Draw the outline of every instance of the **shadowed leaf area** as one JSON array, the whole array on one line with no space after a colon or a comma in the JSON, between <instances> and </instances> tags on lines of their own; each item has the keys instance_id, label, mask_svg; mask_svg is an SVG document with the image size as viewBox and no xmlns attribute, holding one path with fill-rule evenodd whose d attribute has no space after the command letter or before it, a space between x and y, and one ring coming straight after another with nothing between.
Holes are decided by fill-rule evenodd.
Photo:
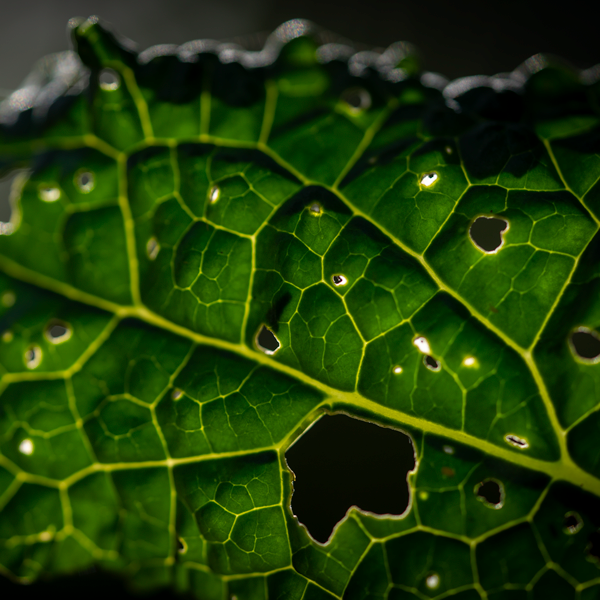
<instances>
[{"instance_id":1,"label":"shadowed leaf area","mask_svg":"<svg viewBox=\"0 0 600 600\"><path fill-rule=\"evenodd\" d=\"M97 589L176 595L203 600L425 599L490 600L551 598L600 599L600 265L599 71L577 72L548 57L534 57L511 74L452 81L421 71L413 48L404 42L370 53L336 42L310 23L294 20L279 27L260 52L209 41L151 48L139 54L95 18L70 21L75 51L47 58L0 108L0 170L13 179L10 222L0 223L0 576L9 597Z\"/></svg>"}]
</instances>

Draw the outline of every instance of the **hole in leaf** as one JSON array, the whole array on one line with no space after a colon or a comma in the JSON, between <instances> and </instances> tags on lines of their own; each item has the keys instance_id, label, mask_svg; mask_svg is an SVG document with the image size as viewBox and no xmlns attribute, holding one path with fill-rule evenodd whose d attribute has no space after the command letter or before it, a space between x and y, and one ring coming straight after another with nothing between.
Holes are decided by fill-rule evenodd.
<instances>
[{"instance_id":1,"label":"hole in leaf","mask_svg":"<svg viewBox=\"0 0 600 600\"><path fill-rule=\"evenodd\" d=\"M468 356L462 361L463 366L469 367L473 367L477 366L477 361L474 357L470 356Z\"/></svg>"},{"instance_id":2,"label":"hole in leaf","mask_svg":"<svg viewBox=\"0 0 600 600\"><path fill-rule=\"evenodd\" d=\"M397 375L397 374L401 374L403 370L401 366L395 366L393 369L393 373Z\"/></svg>"},{"instance_id":3,"label":"hole in leaf","mask_svg":"<svg viewBox=\"0 0 600 600\"><path fill-rule=\"evenodd\" d=\"M371 97L368 91L360 87L353 87L344 91L341 96L342 101L345 102L353 113L358 113L371 107Z\"/></svg>"},{"instance_id":4,"label":"hole in leaf","mask_svg":"<svg viewBox=\"0 0 600 600\"><path fill-rule=\"evenodd\" d=\"M427 355L423 357L423 362L426 367L427 368L432 371L436 372L441 370L441 363L440 363L430 355Z\"/></svg>"},{"instance_id":5,"label":"hole in leaf","mask_svg":"<svg viewBox=\"0 0 600 600\"><path fill-rule=\"evenodd\" d=\"M16 296L14 292L10 290L8 290L3 293L0 300L3 306L7 308L11 307L15 304L16 300Z\"/></svg>"},{"instance_id":6,"label":"hole in leaf","mask_svg":"<svg viewBox=\"0 0 600 600\"><path fill-rule=\"evenodd\" d=\"M341 286L346 285L348 281L346 277L342 275L333 275L332 279L335 286Z\"/></svg>"},{"instance_id":7,"label":"hole in leaf","mask_svg":"<svg viewBox=\"0 0 600 600\"><path fill-rule=\"evenodd\" d=\"M414 450L410 438L401 432L342 415L325 415L302 435L286 452L287 463L295 475L294 491L292 498L292 511L306 527L313 538L322 543L326 542L335 526L345 515L350 507L354 506L376 514L402 515L409 505L409 489L406 479L407 473L415 468Z\"/></svg>"},{"instance_id":8,"label":"hole in leaf","mask_svg":"<svg viewBox=\"0 0 600 600\"><path fill-rule=\"evenodd\" d=\"M121 80L119 74L114 70L109 68L105 68L100 71L98 78L101 89L108 91L113 91L118 89L120 85Z\"/></svg>"},{"instance_id":9,"label":"hole in leaf","mask_svg":"<svg viewBox=\"0 0 600 600\"><path fill-rule=\"evenodd\" d=\"M182 554L186 553L188 548L186 543L184 539L182 538L177 538L177 549L178 553Z\"/></svg>"},{"instance_id":10,"label":"hole in leaf","mask_svg":"<svg viewBox=\"0 0 600 600\"><path fill-rule=\"evenodd\" d=\"M445 148L445 152L449 155L451 155L453 152L453 150L451 146L446 146Z\"/></svg>"},{"instance_id":11,"label":"hole in leaf","mask_svg":"<svg viewBox=\"0 0 600 600\"><path fill-rule=\"evenodd\" d=\"M437 181L438 177L437 173L431 172L433 173L427 173L423 175L420 181L421 185L426 186L424 187L429 187L435 183Z\"/></svg>"},{"instance_id":12,"label":"hole in leaf","mask_svg":"<svg viewBox=\"0 0 600 600\"><path fill-rule=\"evenodd\" d=\"M25 352L24 358L25 360L25 364L28 369L34 369L40 364L42 357L42 351L40 347L35 345L29 347Z\"/></svg>"},{"instance_id":13,"label":"hole in leaf","mask_svg":"<svg viewBox=\"0 0 600 600\"><path fill-rule=\"evenodd\" d=\"M61 196L61 192L59 188L46 186L39 188L38 192L38 196L42 201L50 203L58 200Z\"/></svg>"},{"instance_id":14,"label":"hole in leaf","mask_svg":"<svg viewBox=\"0 0 600 600\"><path fill-rule=\"evenodd\" d=\"M583 524L583 520L577 512L573 511L570 511L565 514L563 525L563 530L566 534L571 535L575 534L582 528Z\"/></svg>"},{"instance_id":15,"label":"hole in leaf","mask_svg":"<svg viewBox=\"0 0 600 600\"><path fill-rule=\"evenodd\" d=\"M75 183L78 189L83 193L88 193L93 190L95 185L94 176L91 172L87 171L82 171L77 174L75 178Z\"/></svg>"},{"instance_id":16,"label":"hole in leaf","mask_svg":"<svg viewBox=\"0 0 600 600\"><path fill-rule=\"evenodd\" d=\"M448 445L444 445L443 448L443 450L446 454L453 455L455 451L453 447Z\"/></svg>"},{"instance_id":17,"label":"hole in leaf","mask_svg":"<svg viewBox=\"0 0 600 600\"><path fill-rule=\"evenodd\" d=\"M322 212L322 208L320 204L316 202L312 204L311 204L309 208L310 213L314 216L321 216Z\"/></svg>"},{"instance_id":18,"label":"hole in leaf","mask_svg":"<svg viewBox=\"0 0 600 600\"><path fill-rule=\"evenodd\" d=\"M526 439L517 436L513 434L505 435L505 441L510 444L521 449L525 449L529 447L529 444Z\"/></svg>"},{"instance_id":19,"label":"hole in leaf","mask_svg":"<svg viewBox=\"0 0 600 600\"><path fill-rule=\"evenodd\" d=\"M68 340L72 334L72 329L68 324L57 320L53 320L48 323L45 332L46 337L52 344L59 344Z\"/></svg>"},{"instance_id":20,"label":"hole in leaf","mask_svg":"<svg viewBox=\"0 0 600 600\"><path fill-rule=\"evenodd\" d=\"M256 337L256 343L259 349L266 354L271 355L275 353L280 347L280 342L271 330L264 325L263 324Z\"/></svg>"},{"instance_id":21,"label":"hole in leaf","mask_svg":"<svg viewBox=\"0 0 600 600\"><path fill-rule=\"evenodd\" d=\"M486 479L476 485L474 490L478 500L479 500L486 506L490 508L497 509L502 508L504 501L504 487L502 483L493 479Z\"/></svg>"},{"instance_id":22,"label":"hole in leaf","mask_svg":"<svg viewBox=\"0 0 600 600\"><path fill-rule=\"evenodd\" d=\"M215 185L210 188L208 196L210 203L215 203L219 200L221 191L219 187Z\"/></svg>"},{"instance_id":23,"label":"hole in leaf","mask_svg":"<svg viewBox=\"0 0 600 600\"><path fill-rule=\"evenodd\" d=\"M570 340L572 348L577 357L590 362L597 362L600 357L600 338L597 332L585 327L580 327L570 335Z\"/></svg>"},{"instance_id":24,"label":"hole in leaf","mask_svg":"<svg viewBox=\"0 0 600 600\"><path fill-rule=\"evenodd\" d=\"M481 250L486 253L491 254L495 253L500 249L504 242L503 235L508 229L508 221L495 217L478 217L473 223L469 230L469 234L474 244Z\"/></svg>"},{"instance_id":25,"label":"hole in leaf","mask_svg":"<svg viewBox=\"0 0 600 600\"><path fill-rule=\"evenodd\" d=\"M34 449L34 445L31 439L25 439L23 440L22 440L19 446L19 451L24 454L26 455L30 455L33 453Z\"/></svg>"},{"instance_id":26,"label":"hole in leaf","mask_svg":"<svg viewBox=\"0 0 600 600\"><path fill-rule=\"evenodd\" d=\"M183 391L179 389L174 389L171 394L171 398L176 401L180 399L183 395Z\"/></svg>"},{"instance_id":27,"label":"hole in leaf","mask_svg":"<svg viewBox=\"0 0 600 600\"><path fill-rule=\"evenodd\" d=\"M148 241L146 245L146 250L149 260L155 260L158 255L160 251L160 245L155 237L151 237Z\"/></svg>"},{"instance_id":28,"label":"hole in leaf","mask_svg":"<svg viewBox=\"0 0 600 600\"><path fill-rule=\"evenodd\" d=\"M417 347L418 350L424 354L428 354L432 351L431 350L428 340L424 337L417 337L417 338L413 340L413 344Z\"/></svg>"},{"instance_id":29,"label":"hole in leaf","mask_svg":"<svg viewBox=\"0 0 600 600\"><path fill-rule=\"evenodd\" d=\"M435 589L439 586L440 582L440 578L438 574L436 573L432 573L427 576L426 581L426 586L430 589Z\"/></svg>"}]
</instances>

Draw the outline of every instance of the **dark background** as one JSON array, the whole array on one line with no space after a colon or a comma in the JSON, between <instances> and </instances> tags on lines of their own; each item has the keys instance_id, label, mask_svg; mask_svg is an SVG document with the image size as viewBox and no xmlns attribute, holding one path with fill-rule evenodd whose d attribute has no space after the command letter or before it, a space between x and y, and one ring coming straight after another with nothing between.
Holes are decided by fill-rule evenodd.
<instances>
[{"instance_id":1,"label":"dark background","mask_svg":"<svg viewBox=\"0 0 600 600\"><path fill-rule=\"evenodd\" d=\"M384 2L377 0L348 0L337 2L313 0L91 0L35 0L17 1L0 0L0 94L4 95L19 86L37 59L46 54L70 49L65 27L70 17L96 14L110 23L121 33L138 43L140 50L159 43L181 43L194 39L208 38L229 40L261 32L270 32L279 24L291 18L306 18L353 41L376 47L384 47L395 41L404 40L415 44L421 52L423 68L453 77L511 71L534 53L543 52L559 55L581 69L600 63L600 46L597 21L582 2L569 1L562 4L522 0L461 1L431 0ZM98 572L69 580L23 587L10 585L0 574L0 597L26 600L54 594L62 599L110 596L115 599L126 596L119 584ZM0 221L8 218L7 204L8 184L0 181ZM327 454L327 448L318 448L318 452ZM156 597L169 598L165 592Z\"/></svg>"}]
</instances>

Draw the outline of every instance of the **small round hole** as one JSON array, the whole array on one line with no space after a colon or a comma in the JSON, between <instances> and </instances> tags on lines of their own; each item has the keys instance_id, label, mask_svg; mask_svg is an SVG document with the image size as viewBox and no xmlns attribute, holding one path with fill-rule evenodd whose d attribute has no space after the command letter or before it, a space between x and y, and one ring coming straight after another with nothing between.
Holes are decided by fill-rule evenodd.
<instances>
[{"instance_id":1,"label":"small round hole","mask_svg":"<svg viewBox=\"0 0 600 600\"><path fill-rule=\"evenodd\" d=\"M439 586L440 582L440 578L438 574L436 573L432 573L427 576L426 580L426 584L427 588L432 589L437 589Z\"/></svg>"},{"instance_id":2,"label":"small round hole","mask_svg":"<svg viewBox=\"0 0 600 600\"><path fill-rule=\"evenodd\" d=\"M335 286L337 287L346 285L348 281L346 277L344 275L336 274L337 275L333 275L332 280Z\"/></svg>"},{"instance_id":3,"label":"small round hole","mask_svg":"<svg viewBox=\"0 0 600 600\"><path fill-rule=\"evenodd\" d=\"M368 91L360 87L353 87L344 91L341 96L342 101L347 105L351 112L356 114L369 109L372 103L371 96Z\"/></svg>"},{"instance_id":4,"label":"small round hole","mask_svg":"<svg viewBox=\"0 0 600 600\"><path fill-rule=\"evenodd\" d=\"M432 371L437 372L441 370L441 363L431 356L429 355L425 355L423 359L423 363L426 367L427 368Z\"/></svg>"},{"instance_id":5,"label":"small round hole","mask_svg":"<svg viewBox=\"0 0 600 600\"><path fill-rule=\"evenodd\" d=\"M183 554L187 552L188 548L187 544L184 539L179 537L178 539L177 537L177 549L178 553Z\"/></svg>"},{"instance_id":6,"label":"small round hole","mask_svg":"<svg viewBox=\"0 0 600 600\"><path fill-rule=\"evenodd\" d=\"M26 367L32 370L38 367L41 361L42 357L42 351L40 347L36 345L31 345L25 352L24 358Z\"/></svg>"},{"instance_id":7,"label":"small round hole","mask_svg":"<svg viewBox=\"0 0 600 600\"><path fill-rule=\"evenodd\" d=\"M395 366L393 369L393 373L397 375L402 373L403 371L402 367L400 366Z\"/></svg>"},{"instance_id":8,"label":"small round hole","mask_svg":"<svg viewBox=\"0 0 600 600\"><path fill-rule=\"evenodd\" d=\"M258 349L268 355L272 355L279 349L281 345L279 341L273 332L264 325L262 325L255 339Z\"/></svg>"},{"instance_id":9,"label":"small round hole","mask_svg":"<svg viewBox=\"0 0 600 600\"><path fill-rule=\"evenodd\" d=\"M23 454L27 455L31 455L34 451L34 445L32 441L32 440L27 438L22 440L19 445L19 451Z\"/></svg>"},{"instance_id":10,"label":"small round hole","mask_svg":"<svg viewBox=\"0 0 600 600\"><path fill-rule=\"evenodd\" d=\"M177 388L173 390L171 394L171 398L176 401L181 399L183 395L183 391L181 389L177 389Z\"/></svg>"},{"instance_id":11,"label":"small round hole","mask_svg":"<svg viewBox=\"0 0 600 600\"><path fill-rule=\"evenodd\" d=\"M421 353L426 354L430 354L431 350L428 340L425 337L421 336L414 339L413 343Z\"/></svg>"},{"instance_id":12,"label":"small round hole","mask_svg":"<svg viewBox=\"0 0 600 600\"><path fill-rule=\"evenodd\" d=\"M443 451L447 454L449 455L453 455L455 451L453 447L448 445L444 445L443 447Z\"/></svg>"},{"instance_id":13,"label":"small round hole","mask_svg":"<svg viewBox=\"0 0 600 600\"><path fill-rule=\"evenodd\" d=\"M469 230L469 235L472 241L478 249L488 254L494 254L498 252L505 242L503 236L508 230L509 224L506 220L495 217L482 217L477 218L472 224Z\"/></svg>"},{"instance_id":14,"label":"small round hole","mask_svg":"<svg viewBox=\"0 0 600 600\"><path fill-rule=\"evenodd\" d=\"M38 196L41 200L45 202L50 203L57 201L61 196L61 192L59 188L46 186L39 188L38 192Z\"/></svg>"},{"instance_id":15,"label":"small round hole","mask_svg":"<svg viewBox=\"0 0 600 600\"><path fill-rule=\"evenodd\" d=\"M209 200L211 204L215 203L219 200L221 192L220 188L215 185L210 188L208 195Z\"/></svg>"},{"instance_id":16,"label":"small round hole","mask_svg":"<svg viewBox=\"0 0 600 600\"><path fill-rule=\"evenodd\" d=\"M439 178L437 173L433 172L431 173L427 173L423 175L420 181L421 185L426 186L424 187L429 187L435 183L438 179Z\"/></svg>"},{"instance_id":17,"label":"small round hole","mask_svg":"<svg viewBox=\"0 0 600 600\"><path fill-rule=\"evenodd\" d=\"M563 525L563 531L568 535L573 535L580 531L583 526L583 521L581 517L576 511L570 511L565 514Z\"/></svg>"},{"instance_id":18,"label":"small round hole","mask_svg":"<svg viewBox=\"0 0 600 600\"><path fill-rule=\"evenodd\" d=\"M572 332L569 340L571 348L576 357L586 362L594 364L600 360L600 335L595 331L586 327L579 327L576 331Z\"/></svg>"},{"instance_id":19,"label":"small round hole","mask_svg":"<svg viewBox=\"0 0 600 600\"><path fill-rule=\"evenodd\" d=\"M322 208L320 204L317 202L315 202L310 205L309 210L312 216L321 216L322 212Z\"/></svg>"},{"instance_id":20,"label":"small round hole","mask_svg":"<svg viewBox=\"0 0 600 600\"><path fill-rule=\"evenodd\" d=\"M105 68L100 71L98 78L101 89L108 91L112 91L116 90L120 87L121 79L118 73L114 70L109 68Z\"/></svg>"},{"instance_id":21,"label":"small round hole","mask_svg":"<svg viewBox=\"0 0 600 600\"><path fill-rule=\"evenodd\" d=\"M64 322L56 320L52 320L47 326L45 331L45 335L48 340L49 341L54 344L60 344L70 339L72 332L70 325Z\"/></svg>"},{"instance_id":22,"label":"small round hole","mask_svg":"<svg viewBox=\"0 0 600 600\"><path fill-rule=\"evenodd\" d=\"M87 171L82 171L77 174L75 178L75 183L80 192L84 193L88 193L93 190L95 185L94 176L91 172Z\"/></svg>"}]
</instances>

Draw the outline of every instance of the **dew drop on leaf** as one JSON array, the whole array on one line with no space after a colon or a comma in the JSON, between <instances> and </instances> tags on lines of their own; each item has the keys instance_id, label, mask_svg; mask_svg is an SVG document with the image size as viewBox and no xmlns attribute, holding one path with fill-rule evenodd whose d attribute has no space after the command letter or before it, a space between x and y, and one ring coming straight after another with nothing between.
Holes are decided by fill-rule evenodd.
<instances>
[{"instance_id":1,"label":"dew drop on leaf","mask_svg":"<svg viewBox=\"0 0 600 600\"><path fill-rule=\"evenodd\" d=\"M565 514L563 525L563 530L566 534L570 535L574 535L581 529L583 525L583 521L581 517L576 511L570 511Z\"/></svg>"},{"instance_id":2,"label":"dew drop on leaf","mask_svg":"<svg viewBox=\"0 0 600 600\"><path fill-rule=\"evenodd\" d=\"M114 70L109 68L105 68L100 71L98 78L99 84L101 88L106 91L115 91L120 87L121 79L118 73Z\"/></svg>"},{"instance_id":3,"label":"dew drop on leaf","mask_svg":"<svg viewBox=\"0 0 600 600\"><path fill-rule=\"evenodd\" d=\"M348 281L346 277L343 275L338 275L333 275L332 279L335 286L341 286L346 285Z\"/></svg>"},{"instance_id":4,"label":"dew drop on leaf","mask_svg":"<svg viewBox=\"0 0 600 600\"><path fill-rule=\"evenodd\" d=\"M25 352L24 356L25 364L28 369L34 369L40 364L42 357L42 351L40 347L35 345L29 347Z\"/></svg>"},{"instance_id":5,"label":"dew drop on leaf","mask_svg":"<svg viewBox=\"0 0 600 600\"><path fill-rule=\"evenodd\" d=\"M263 325L259 331L256 337L256 344L260 350L266 354L271 355L275 353L280 347L280 342L271 330L264 325Z\"/></svg>"},{"instance_id":6,"label":"dew drop on leaf","mask_svg":"<svg viewBox=\"0 0 600 600\"><path fill-rule=\"evenodd\" d=\"M495 217L478 217L472 224L469 230L469 234L471 239L477 248L488 254L494 254L501 248L504 242L503 235L508 229L508 221Z\"/></svg>"},{"instance_id":7,"label":"dew drop on leaf","mask_svg":"<svg viewBox=\"0 0 600 600\"><path fill-rule=\"evenodd\" d=\"M13 306L15 304L16 300L16 296L14 292L10 290L8 290L3 293L0 299L2 306L9 308Z\"/></svg>"},{"instance_id":8,"label":"dew drop on leaf","mask_svg":"<svg viewBox=\"0 0 600 600\"><path fill-rule=\"evenodd\" d=\"M42 201L50 203L56 201L60 198L61 194L60 189L56 187L41 187L38 191L38 196Z\"/></svg>"},{"instance_id":9,"label":"dew drop on leaf","mask_svg":"<svg viewBox=\"0 0 600 600\"><path fill-rule=\"evenodd\" d=\"M210 188L208 196L210 203L213 204L217 202L219 200L221 192L219 187L215 185Z\"/></svg>"},{"instance_id":10,"label":"dew drop on leaf","mask_svg":"<svg viewBox=\"0 0 600 600\"><path fill-rule=\"evenodd\" d=\"M94 175L89 171L82 171L77 174L75 178L75 183L80 192L84 193L88 193L92 191L95 185Z\"/></svg>"},{"instance_id":11,"label":"dew drop on leaf","mask_svg":"<svg viewBox=\"0 0 600 600\"><path fill-rule=\"evenodd\" d=\"M427 576L426 581L426 586L430 589L435 589L439 586L440 582L440 580L439 575L435 573L432 573Z\"/></svg>"},{"instance_id":12,"label":"dew drop on leaf","mask_svg":"<svg viewBox=\"0 0 600 600\"><path fill-rule=\"evenodd\" d=\"M54 344L60 344L70 339L72 332L71 327L66 323L56 320L52 320L46 327L45 333L47 340Z\"/></svg>"},{"instance_id":13,"label":"dew drop on leaf","mask_svg":"<svg viewBox=\"0 0 600 600\"><path fill-rule=\"evenodd\" d=\"M595 331L585 327L580 327L570 335L571 346L577 357L584 360L584 361L595 362L600 358L600 335Z\"/></svg>"},{"instance_id":14,"label":"dew drop on leaf","mask_svg":"<svg viewBox=\"0 0 600 600\"><path fill-rule=\"evenodd\" d=\"M436 372L441 370L441 363L429 355L425 355L423 359L423 362L426 367L427 368L432 371Z\"/></svg>"},{"instance_id":15,"label":"dew drop on leaf","mask_svg":"<svg viewBox=\"0 0 600 600\"><path fill-rule=\"evenodd\" d=\"M359 87L354 87L346 90L342 93L341 98L348 106L351 112L358 113L364 110L368 110L370 107L372 102L369 92L363 88Z\"/></svg>"},{"instance_id":16,"label":"dew drop on leaf","mask_svg":"<svg viewBox=\"0 0 600 600\"><path fill-rule=\"evenodd\" d=\"M23 454L27 455L31 455L33 453L34 449L34 445L31 439L25 438L27 439L22 440L19 446L19 451Z\"/></svg>"},{"instance_id":17,"label":"dew drop on leaf","mask_svg":"<svg viewBox=\"0 0 600 600\"><path fill-rule=\"evenodd\" d=\"M474 490L478 500L479 500L487 507L495 509L501 509L504 503L504 487L501 482L493 479L485 479L485 480L477 484Z\"/></svg>"},{"instance_id":18,"label":"dew drop on leaf","mask_svg":"<svg viewBox=\"0 0 600 600\"><path fill-rule=\"evenodd\" d=\"M434 183L435 183L438 178L438 174L431 172L433 173L427 173L423 175L420 181L421 185L426 186L424 187L429 187Z\"/></svg>"},{"instance_id":19,"label":"dew drop on leaf","mask_svg":"<svg viewBox=\"0 0 600 600\"><path fill-rule=\"evenodd\" d=\"M147 255L150 260L155 260L160 250L160 245L155 237L151 237L148 241L146 245L146 249Z\"/></svg>"}]
</instances>

